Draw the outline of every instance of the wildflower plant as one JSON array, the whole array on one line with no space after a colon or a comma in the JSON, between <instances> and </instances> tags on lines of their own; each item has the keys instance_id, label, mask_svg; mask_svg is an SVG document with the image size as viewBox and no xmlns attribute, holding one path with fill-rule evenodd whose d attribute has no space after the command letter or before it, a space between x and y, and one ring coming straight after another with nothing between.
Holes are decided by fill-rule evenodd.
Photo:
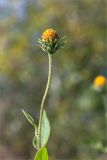
<instances>
[{"instance_id":1,"label":"wildflower plant","mask_svg":"<svg viewBox=\"0 0 107 160\"><path fill-rule=\"evenodd\" d=\"M44 51L48 54L49 65L48 78L45 91L42 99L40 109L39 124L37 125L31 115L30 115L26 112L23 109L22 111L25 116L29 122L33 127L34 128L34 132L33 145L38 151L34 158L34 160L48 160L48 152L46 146L47 143L49 138L50 132L50 124L48 119L47 116L46 112L44 108L45 101L48 93L51 81L52 71L52 62L53 54L55 54L57 50L58 50L63 47L64 43L64 39L59 37L57 33L54 29L49 29L45 30L41 37L38 41L38 42L40 46L43 50Z\"/></svg>"},{"instance_id":2,"label":"wildflower plant","mask_svg":"<svg viewBox=\"0 0 107 160\"><path fill-rule=\"evenodd\" d=\"M100 141L94 144L93 142L92 147L96 149L105 153L107 153L107 107L106 98L107 94L106 96L107 92L106 94L106 88L107 80L105 76L101 75L100 75L96 77L95 78L93 82L93 88L100 93L101 93L102 98L105 112L105 117L106 129L105 136L106 140L105 141L105 145L101 142Z\"/></svg>"}]
</instances>

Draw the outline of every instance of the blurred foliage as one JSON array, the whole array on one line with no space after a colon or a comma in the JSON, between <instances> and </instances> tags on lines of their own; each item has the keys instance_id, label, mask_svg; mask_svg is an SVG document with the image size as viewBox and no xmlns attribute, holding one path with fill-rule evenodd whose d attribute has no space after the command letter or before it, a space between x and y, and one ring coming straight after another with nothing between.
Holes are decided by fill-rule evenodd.
<instances>
[{"instance_id":1,"label":"blurred foliage","mask_svg":"<svg viewBox=\"0 0 107 160\"><path fill-rule=\"evenodd\" d=\"M34 158L35 151L32 145L31 141L33 137L33 130L22 115L21 110L22 108L35 117L36 121L38 120L40 103L44 90L47 79L48 65L47 55L38 47L37 42L38 39L46 28L54 28L62 36L67 36L67 42L64 48L54 55L53 74L53 78L49 96L46 104L46 108L51 124L51 135L48 147L50 156L50 160L61 159L86 160L95 160L102 152L99 151L92 148L90 144L98 141L105 142L105 129L104 108L101 95L92 89L92 84L94 77L100 74L107 75L106 68L107 70L106 59L106 49L105 45L106 37L106 29L107 25L106 21L107 15L106 4L106 0L55 0L51 1L47 0L15 0L11 2L10 0L0 0L0 78L0 114L1 118L0 127L0 133L1 145L9 147L15 155L23 159Z\"/></svg>"}]
</instances>

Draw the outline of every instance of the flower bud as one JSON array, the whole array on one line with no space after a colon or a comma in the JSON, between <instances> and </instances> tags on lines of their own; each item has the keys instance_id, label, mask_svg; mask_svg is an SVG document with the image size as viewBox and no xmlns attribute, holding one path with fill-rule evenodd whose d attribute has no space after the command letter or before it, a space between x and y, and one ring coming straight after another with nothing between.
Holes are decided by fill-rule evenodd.
<instances>
[{"instance_id":1,"label":"flower bud","mask_svg":"<svg viewBox=\"0 0 107 160\"><path fill-rule=\"evenodd\" d=\"M52 29L49 29L45 30L42 36L42 40L45 41L54 41L54 40L59 38L56 31Z\"/></svg>"},{"instance_id":2,"label":"flower bud","mask_svg":"<svg viewBox=\"0 0 107 160\"><path fill-rule=\"evenodd\" d=\"M41 48L46 52L50 54L53 54L64 45L64 43L63 39L59 38L58 34L57 33L54 29L46 29L43 33L41 37L42 38L38 40L39 43Z\"/></svg>"}]
</instances>

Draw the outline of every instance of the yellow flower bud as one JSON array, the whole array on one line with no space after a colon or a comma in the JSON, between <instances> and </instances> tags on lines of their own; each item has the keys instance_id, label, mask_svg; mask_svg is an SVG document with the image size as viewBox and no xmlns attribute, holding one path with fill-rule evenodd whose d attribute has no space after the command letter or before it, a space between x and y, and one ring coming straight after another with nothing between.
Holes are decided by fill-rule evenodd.
<instances>
[{"instance_id":1,"label":"yellow flower bud","mask_svg":"<svg viewBox=\"0 0 107 160\"><path fill-rule=\"evenodd\" d=\"M59 37L57 33L54 29L46 29L43 33L41 37L38 41L38 43L39 43L41 48L46 52L50 54L52 54L56 53L56 51L63 47L64 43L65 45L64 39Z\"/></svg>"},{"instance_id":2,"label":"yellow flower bud","mask_svg":"<svg viewBox=\"0 0 107 160\"><path fill-rule=\"evenodd\" d=\"M43 34L42 37L43 42L44 41L48 41L49 40L53 41L58 38L58 36L57 32L53 29L46 29Z\"/></svg>"}]
</instances>

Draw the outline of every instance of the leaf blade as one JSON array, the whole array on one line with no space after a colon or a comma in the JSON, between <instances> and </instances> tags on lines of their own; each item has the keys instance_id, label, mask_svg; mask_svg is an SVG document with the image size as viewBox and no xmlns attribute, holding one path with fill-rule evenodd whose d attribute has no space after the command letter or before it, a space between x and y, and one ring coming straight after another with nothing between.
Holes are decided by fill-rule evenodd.
<instances>
[{"instance_id":1,"label":"leaf blade","mask_svg":"<svg viewBox=\"0 0 107 160\"><path fill-rule=\"evenodd\" d=\"M23 110L21 110L24 115L28 121L32 126L36 128L36 130L37 130L35 122L31 115L26 112L22 109Z\"/></svg>"},{"instance_id":2,"label":"leaf blade","mask_svg":"<svg viewBox=\"0 0 107 160\"><path fill-rule=\"evenodd\" d=\"M38 141L37 132L37 128L35 126L35 132L34 137L32 143L35 148L38 149Z\"/></svg>"},{"instance_id":3,"label":"leaf blade","mask_svg":"<svg viewBox=\"0 0 107 160\"><path fill-rule=\"evenodd\" d=\"M48 160L48 152L45 146L43 147L39 150L35 156L34 160Z\"/></svg>"},{"instance_id":4,"label":"leaf blade","mask_svg":"<svg viewBox=\"0 0 107 160\"><path fill-rule=\"evenodd\" d=\"M50 134L50 124L45 111L44 109L42 120L41 131L41 147L45 146L49 138Z\"/></svg>"}]
</instances>

